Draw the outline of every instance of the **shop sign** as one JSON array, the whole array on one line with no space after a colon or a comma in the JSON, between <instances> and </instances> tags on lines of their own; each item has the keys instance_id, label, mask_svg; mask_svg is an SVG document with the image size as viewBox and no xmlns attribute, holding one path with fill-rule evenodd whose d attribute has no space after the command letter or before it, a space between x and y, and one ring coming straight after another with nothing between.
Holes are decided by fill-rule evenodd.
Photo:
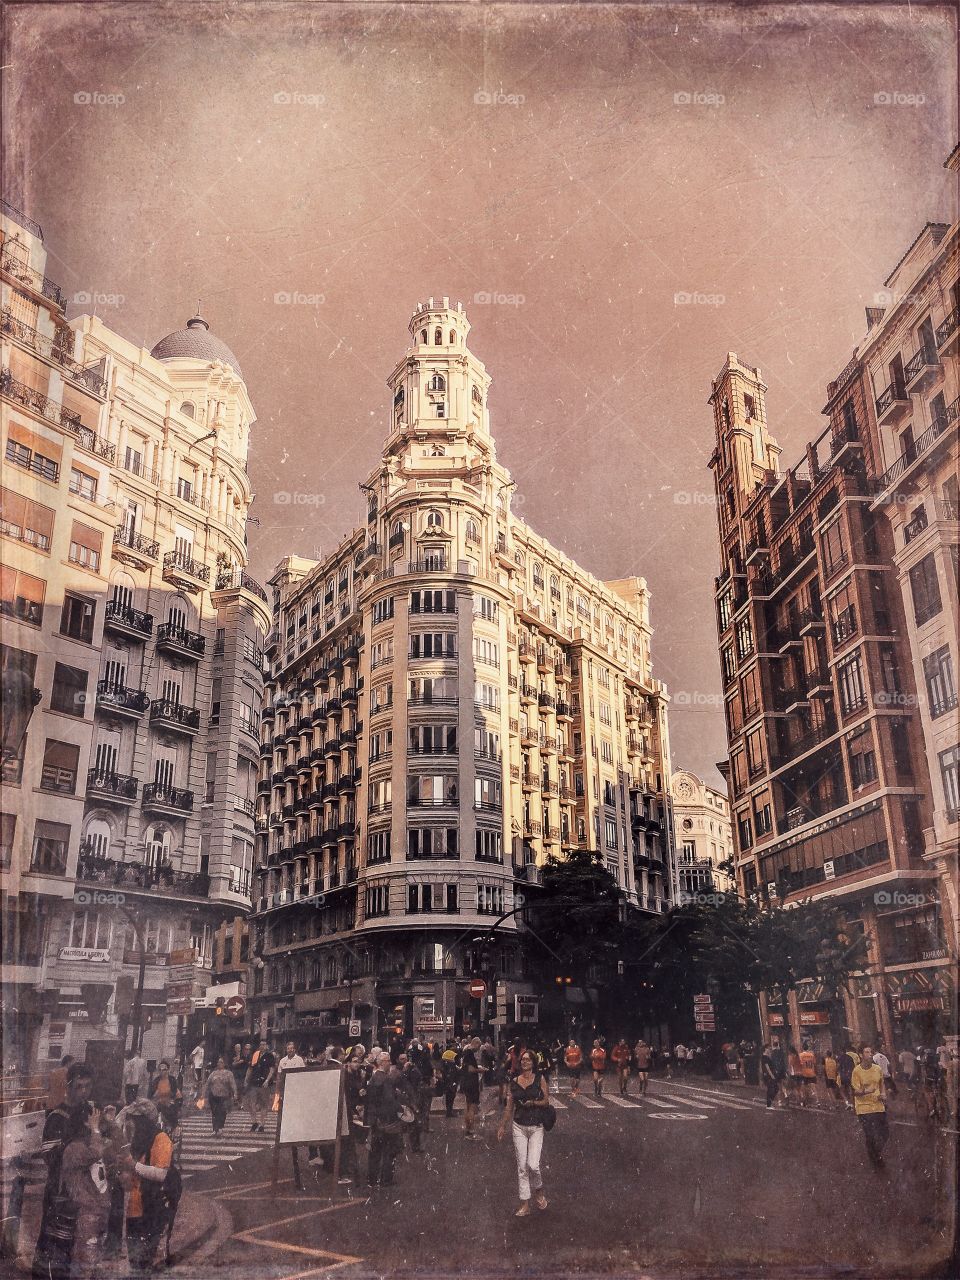
<instances>
[{"instance_id":1,"label":"shop sign","mask_svg":"<svg viewBox=\"0 0 960 1280\"><path fill-rule=\"evenodd\" d=\"M104 948L61 947L57 958L67 961L78 961L102 963L110 963L110 949Z\"/></svg>"},{"instance_id":2,"label":"shop sign","mask_svg":"<svg viewBox=\"0 0 960 1280\"><path fill-rule=\"evenodd\" d=\"M167 962L169 966L192 965L196 962L196 948L186 948L188 949L173 950L168 954Z\"/></svg>"},{"instance_id":3,"label":"shop sign","mask_svg":"<svg viewBox=\"0 0 960 1280\"><path fill-rule=\"evenodd\" d=\"M193 997L194 993L194 986L192 981L190 982L169 983L166 989L166 993L167 1001L189 999Z\"/></svg>"},{"instance_id":4,"label":"shop sign","mask_svg":"<svg viewBox=\"0 0 960 1280\"><path fill-rule=\"evenodd\" d=\"M926 961L943 959L947 958L948 953L946 948L938 948L922 951L922 960Z\"/></svg>"},{"instance_id":5,"label":"shop sign","mask_svg":"<svg viewBox=\"0 0 960 1280\"><path fill-rule=\"evenodd\" d=\"M942 996L934 995L924 995L920 996L902 996L894 997L894 1011L899 1014L907 1014L916 1012L943 1011L944 1007L944 1001Z\"/></svg>"},{"instance_id":6,"label":"shop sign","mask_svg":"<svg viewBox=\"0 0 960 1280\"><path fill-rule=\"evenodd\" d=\"M195 976L195 968L191 965L184 965L173 967L168 969L167 978L168 983L184 983L188 982L193 983Z\"/></svg>"},{"instance_id":7,"label":"shop sign","mask_svg":"<svg viewBox=\"0 0 960 1280\"><path fill-rule=\"evenodd\" d=\"M539 997L533 996L515 995L515 1022L520 1023L537 1023L539 1019Z\"/></svg>"}]
</instances>

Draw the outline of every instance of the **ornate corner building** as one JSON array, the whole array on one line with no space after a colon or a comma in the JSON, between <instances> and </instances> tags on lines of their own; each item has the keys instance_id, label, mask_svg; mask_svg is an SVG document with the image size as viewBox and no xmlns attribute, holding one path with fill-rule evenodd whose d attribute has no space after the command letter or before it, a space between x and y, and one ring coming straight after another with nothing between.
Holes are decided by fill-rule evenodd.
<instances>
[{"instance_id":1,"label":"ornate corner building","mask_svg":"<svg viewBox=\"0 0 960 1280\"><path fill-rule=\"evenodd\" d=\"M710 786L690 770L675 770L672 777L673 814L679 900L697 901L697 895L708 895L736 893L736 885L730 867L733 857L733 847L729 800L726 794Z\"/></svg>"},{"instance_id":2,"label":"ornate corner building","mask_svg":"<svg viewBox=\"0 0 960 1280\"><path fill-rule=\"evenodd\" d=\"M729 747L729 774L738 879L743 892L769 902L828 897L842 906L851 930L866 935L868 963L844 998L852 1038L879 1038L889 1045L936 1044L956 1027L958 789L957 784L957 449L958 229L928 223L885 284L884 306L867 308L868 333L842 372L828 385L827 428L792 470L779 471L779 449L769 433L761 374L730 353L711 391L717 448L710 462L716 482L722 571L716 582L717 617ZM825 1028L827 994L810 983L798 1001L804 1026Z\"/></svg>"},{"instance_id":3,"label":"ornate corner building","mask_svg":"<svg viewBox=\"0 0 960 1280\"><path fill-rule=\"evenodd\" d=\"M508 994L529 992L516 918L547 857L577 847L596 849L633 902L647 911L665 911L674 899L665 690L651 675L648 589L640 577L601 583L536 534L510 508L515 483L496 457L488 416L489 375L467 346L469 323L461 305L433 299L418 306L409 326L411 344L389 377L392 420L379 463L361 487L368 498L368 519L319 564L290 556L277 567L259 798L253 977L254 1025L278 1035L344 1038L354 1017L375 1036L384 1024L407 1033L434 1034L488 1021L466 990L471 976L488 975Z\"/></svg>"},{"instance_id":4,"label":"ornate corner building","mask_svg":"<svg viewBox=\"0 0 960 1280\"><path fill-rule=\"evenodd\" d=\"M2 403L4 460L1 519L4 717L2 808L4 1041L25 1067L83 1053L88 1040L121 1040L136 1021L134 1003L142 953L145 970L141 1003L145 1054L152 1059L174 1051L178 1026L209 979L215 930L249 908L264 638L271 621L265 590L246 575L246 514L252 496L245 463L254 414L236 358L198 315L147 353L87 314L67 323L63 292L49 277L41 228L6 205L2 217ZM167 980L170 953L182 964L175 987Z\"/></svg>"}]
</instances>

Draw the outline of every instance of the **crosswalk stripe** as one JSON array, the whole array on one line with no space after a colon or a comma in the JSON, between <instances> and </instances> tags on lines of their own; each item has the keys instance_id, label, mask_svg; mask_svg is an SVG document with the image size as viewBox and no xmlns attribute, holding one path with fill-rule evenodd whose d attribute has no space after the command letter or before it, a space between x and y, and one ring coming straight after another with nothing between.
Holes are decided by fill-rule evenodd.
<instances>
[{"instance_id":1,"label":"crosswalk stripe","mask_svg":"<svg viewBox=\"0 0 960 1280\"><path fill-rule=\"evenodd\" d=\"M675 1106L678 1104L698 1109L711 1110L716 1109L713 1105L694 1098L678 1096L662 1092L662 1096L667 1099Z\"/></svg>"},{"instance_id":2,"label":"crosswalk stripe","mask_svg":"<svg viewBox=\"0 0 960 1280\"><path fill-rule=\"evenodd\" d=\"M672 1086L676 1088L682 1088L688 1090L696 1099L709 1099L712 1104L723 1106L733 1109L751 1109L751 1104L735 1099L730 1099L716 1092L704 1089L699 1089L689 1086Z\"/></svg>"},{"instance_id":3,"label":"crosswalk stripe","mask_svg":"<svg viewBox=\"0 0 960 1280\"><path fill-rule=\"evenodd\" d=\"M602 1104L581 1094L571 1096L573 1101L574 1100L587 1109L603 1109Z\"/></svg>"},{"instance_id":4,"label":"crosswalk stripe","mask_svg":"<svg viewBox=\"0 0 960 1280\"><path fill-rule=\"evenodd\" d=\"M644 1101L652 1106L662 1108L669 1110L673 1110L673 1104L659 1100L648 1095L644 1095Z\"/></svg>"},{"instance_id":5,"label":"crosswalk stripe","mask_svg":"<svg viewBox=\"0 0 960 1280\"><path fill-rule=\"evenodd\" d=\"M607 1099L610 1102L622 1107L640 1109L640 1104L627 1098L614 1095L609 1095Z\"/></svg>"},{"instance_id":6,"label":"crosswalk stripe","mask_svg":"<svg viewBox=\"0 0 960 1280\"><path fill-rule=\"evenodd\" d=\"M551 1094L551 1103L557 1111L567 1110L568 1108L567 1104L559 1100L559 1099L555 1094Z\"/></svg>"}]
</instances>

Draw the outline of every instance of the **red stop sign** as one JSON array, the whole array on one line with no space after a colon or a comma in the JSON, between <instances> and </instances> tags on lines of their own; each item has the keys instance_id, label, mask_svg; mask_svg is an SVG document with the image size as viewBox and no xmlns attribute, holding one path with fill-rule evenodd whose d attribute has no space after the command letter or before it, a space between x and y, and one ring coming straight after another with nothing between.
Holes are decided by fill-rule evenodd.
<instances>
[{"instance_id":1,"label":"red stop sign","mask_svg":"<svg viewBox=\"0 0 960 1280\"><path fill-rule=\"evenodd\" d=\"M245 1000L241 997L236 995L229 998L226 1002L224 1007L227 1013L230 1017L235 1019L239 1018L243 1015L245 1008Z\"/></svg>"},{"instance_id":2,"label":"red stop sign","mask_svg":"<svg viewBox=\"0 0 960 1280\"><path fill-rule=\"evenodd\" d=\"M486 995L487 989L486 983L483 979L475 978L470 981L469 988L470 997L479 999Z\"/></svg>"}]
</instances>

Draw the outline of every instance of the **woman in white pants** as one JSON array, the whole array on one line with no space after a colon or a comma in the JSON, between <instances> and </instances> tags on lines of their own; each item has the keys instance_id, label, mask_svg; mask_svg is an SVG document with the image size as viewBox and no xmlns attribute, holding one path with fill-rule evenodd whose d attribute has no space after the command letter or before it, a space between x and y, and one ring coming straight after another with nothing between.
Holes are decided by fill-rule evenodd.
<instances>
[{"instance_id":1,"label":"woman in white pants","mask_svg":"<svg viewBox=\"0 0 960 1280\"><path fill-rule=\"evenodd\" d=\"M543 1109L549 1105L549 1091L546 1076L537 1069L535 1056L526 1050L520 1055L520 1071L510 1082L506 1110L498 1132L498 1140L502 1140L508 1125L512 1125L512 1133L517 1162L520 1204L514 1216L521 1217L529 1216L531 1195L538 1209L545 1210L549 1204L544 1194L540 1165L544 1134L542 1123Z\"/></svg>"}]
</instances>

